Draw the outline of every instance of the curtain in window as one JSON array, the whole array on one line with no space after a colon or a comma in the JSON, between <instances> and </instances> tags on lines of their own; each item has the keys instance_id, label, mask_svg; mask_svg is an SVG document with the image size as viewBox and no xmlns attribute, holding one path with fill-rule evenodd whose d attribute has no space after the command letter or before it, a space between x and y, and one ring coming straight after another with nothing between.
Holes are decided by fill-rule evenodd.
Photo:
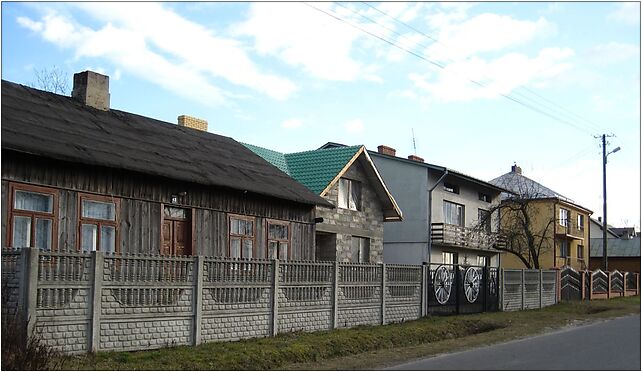
<instances>
[{"instance_id":1,"label":"curtain in window","mask_svg":"<svg viewBox=\"0 0 642 372\"><path fill-rule=\"evenodd\" d=\"M349 206L349 181L346 179L340 179L339 181L338 194L338 204L340 208L348 208Z\"/></svg>"},{"instance_id":2,"label":"curtain in window","mask_svg":"<svg viewBox=\"0 0 642 372\"><path fill-rule=\"evenodd\" d=\"M98 229L97 225L91 224L81 224L81 248L83 252L88 252L95 251L97 246L97 239Z\"/></svg>"},{"instance_id":3,"label":"curtain in window","mask_svg":"<svg viewBox=\"0 0 642 372\"><path fill-rule=\"evenodd\" d=\"M53 211L53 196L49 195L26 191L16 190L15 192L14 209L26 210L30 211L52 213Z\"/></svg>"},{"instance_id":4,"label":"curtain in window","mask_svg":"<svg viewBox=\"0 0 642 372\"><path fill-rule=\"evenodd\" d=\"M36 218L35 231L35 247L41 249L47 250L51 250L52 244L52 220L50 219Z\"/></svg>"},{"instance_id":5,"label":"curtain in window","mask_svg":"<svg viewBox=\"0 0 642 372\"><path fill-rule=\"evenodd\" d=\"M29 247L31 242L31 217L18 216L14 216L13 220L12 241L12 247L16 248L20 248Z\"/></svg>"},{"instance_id":6,"label":"curtain in window","mask_svg":"<svg viewBox=\"0 0 642 372\"><path fill-rule=\"evenodd\" d=\"M444 200L443 209L444 219L444 223L461 226L464 226L464 219L463 206L458 204L452 203Z\"/></svg>"},{"instance_id":7,"label":"curtain in window","mask_svg":"<svg viewBox=\"0 0 642 372\"><path fill-rule=\"evenodd\" d=\"M100 250L105 253L115 253L115 246L116 232L114 226L105 226L101 226L100 246Z\"/></svg>"},{"instance_id":8,"label":"curtain in window","mask_svg":"<svg viewBox=\"0 0 642 372\"><path fill-rule=\"evenodd\" d=\"M115 204L111 203L101 202L89 200L82 200L82 218L89 218L106 220L115 221Z\"/></svg>"}]
</instances>

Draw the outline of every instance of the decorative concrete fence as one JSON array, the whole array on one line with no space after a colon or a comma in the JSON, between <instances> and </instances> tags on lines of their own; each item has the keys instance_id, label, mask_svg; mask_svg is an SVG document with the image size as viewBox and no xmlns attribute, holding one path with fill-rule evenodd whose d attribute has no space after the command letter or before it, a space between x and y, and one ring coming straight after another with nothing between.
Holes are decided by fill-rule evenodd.
<instances>
[{"instance_id":1,"label":"decorative concrete fence","mask_svg":"<svg viewBox=\"0 0 642 372\"><path fill-rule=\"evenodd\" d=\"M569 266L561 268L558 272L560 285L558 290L560 294L560 299L564 301L579 300L604 299L616 297L640 295L640 278L639 273L625 272L623 273L616 270L611 272L603 272L602 270L588 271L578 271Z\"/></svg>"},{"instance_id":2,"label":"decorative concrete fence","mask_svg":"<svg viewBox=\"0 0 642 372\"><path fill-rule=\"evenodd\" d=\"M325 330L362 325L377 325L416 319L426 314L425 300L426 266L323 262L298 262L273 260L217 258L199 256L183 257L104 255L100 252L84 253L54 253L28 249L2 251L3 314L25 314L27 332L36 332L45 343L65 352L74 353L93 351L138 350L177 345L195 345L205 342L272 336L284 332Z\"/></svg>"},{"instance_id":3,"label":"decorative concrete fence","mask_svg":"<svg viewBox=\"0 0 642 372\"><path fill-rule=\"evenodd\" d=\"M509 311L531 309L537 309L556 304L560 300L557 291L558 276L556 270L502 269L501 274L501 302L503 311Z\"/></svg>"}]
</instances>

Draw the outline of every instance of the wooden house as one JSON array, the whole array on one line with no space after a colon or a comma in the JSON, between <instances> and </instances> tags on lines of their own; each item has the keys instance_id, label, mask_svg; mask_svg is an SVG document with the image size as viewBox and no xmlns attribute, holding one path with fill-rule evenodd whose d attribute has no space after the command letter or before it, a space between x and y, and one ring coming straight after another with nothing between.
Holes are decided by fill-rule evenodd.
<instances>
[{"instance_id":1,"label":"wooden house","mask_svg":"<svg viewBox=\"0 0 642 372\"><path fill-rule=\"evenodd\" d=\"M185 116L179 117L179 125L109 108L108 77L88 71L75 74L72 97L46 92L2 80L2 243L10 247L34 247L55 251L94 251L174 255L195 255L267 258L279 256L285 259L314 259L315 206L333 206L289 177L233 139L204 131L207 122Z\"/></svg>"},{"instance_id":2,"label":"wooden house","mask_svg":"<svg viewBox=\"0 0 642 372\"><path fill-rule=\"evenodd\" d=\"M364 146L348 146L332 143L328 143L315 150L286 154L252 145L244 144L250 149L285 172L336 207L332 208L322 205L317 205L316 214L318 220L315 239L317 260L324 260L346 262L377 263L383 262L384 222L402 221L402 213L375 166Z\"/></svg>"}]
</instances>

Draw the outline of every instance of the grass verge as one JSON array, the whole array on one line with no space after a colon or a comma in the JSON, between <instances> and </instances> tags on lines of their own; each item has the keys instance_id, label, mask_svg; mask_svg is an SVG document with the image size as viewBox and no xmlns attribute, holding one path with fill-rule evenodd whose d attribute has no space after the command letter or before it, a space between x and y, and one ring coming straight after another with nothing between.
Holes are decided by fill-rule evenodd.
<instances>
[{"instance_id":1,"label":"grass verge","mask_svg":"<svg viewBox=\"0 0 642 372\"><path fill-rule=\"evenodd\" d=\"M545 309L506 313L502 312L442 317L430 317L401 324L345 329L324 332L283 334L276 337L229 342L209 343L193 347L182 346L157 350L134 352L117 352L89 354L67 359L61 368L81 370L92 369L107 370L246 370L287 369L357 369L376 368L410 359L505 341L583 322L609 318L640 312L640 297L631 297L580 303L563 303Z\"/></svg>"}]
</instances>

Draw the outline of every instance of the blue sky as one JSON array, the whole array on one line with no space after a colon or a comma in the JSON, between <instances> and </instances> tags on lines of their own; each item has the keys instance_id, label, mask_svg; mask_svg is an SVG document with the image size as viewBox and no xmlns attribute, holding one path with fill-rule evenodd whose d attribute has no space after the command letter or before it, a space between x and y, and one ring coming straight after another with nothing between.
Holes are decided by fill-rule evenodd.
<instances>
[{"instance_id":1,"label":"blue sky","mask_svg":"<svg viewBox=\"0 0 642 372\"><path fill-rule=\"evenodd\" d=\"M487 181L508 171L515 161L523 168L523 173L594 211L594 217L602 216L601 161L599 142L592 135L612 133L610 148L621 146L621 151L608 157L609 222L614 225L640 225L640 3L267 3L2 3L2 78L27 85L35 81L35 71L56 66L69 74L88 69L110 75L111 107L171 122L183 113L209 120L209 131L284 152L311 150L329 141L364 145L373 151L380 143L396 148L399 156L413 154L413 130L418 154L433 164L444 165ZM381 39L413 52L409 54Z\"/></svg>"}]
</instances>

